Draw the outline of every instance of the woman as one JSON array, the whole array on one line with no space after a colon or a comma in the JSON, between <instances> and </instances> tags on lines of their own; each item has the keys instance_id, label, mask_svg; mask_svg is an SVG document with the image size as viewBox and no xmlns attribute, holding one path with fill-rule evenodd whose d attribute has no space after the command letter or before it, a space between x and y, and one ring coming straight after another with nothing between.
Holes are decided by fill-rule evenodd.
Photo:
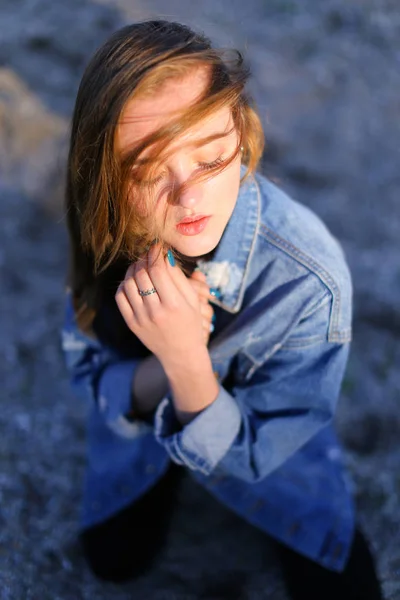
<instances>
[{"instance_id":1,"label":"woman","mask_svg":"<svg viewBox=\"0 0 400 600\"><path fill-rule=\"evenodd\" d=\"M89 401L88 464L84 494L81 540L89 564L98 577L120 582L147 570L166 537L179 465L186 467L218 499L275 540L291 598L381 598L372 559L362 533L355 527L352 499L340 459L340 449L331 424L348 355L351 332L351 281L342 251L320 220L309 210L295 202L255 171L264 146L260 123L243 90L248 74L239 55L225 56L211 47L210 41L176 22L151 21L122 28L98 51L87 68L78 93L72 127L67 180L66 205L71 247L71 262L63 345L74 388Z\"/></svg>"}]
</instances>

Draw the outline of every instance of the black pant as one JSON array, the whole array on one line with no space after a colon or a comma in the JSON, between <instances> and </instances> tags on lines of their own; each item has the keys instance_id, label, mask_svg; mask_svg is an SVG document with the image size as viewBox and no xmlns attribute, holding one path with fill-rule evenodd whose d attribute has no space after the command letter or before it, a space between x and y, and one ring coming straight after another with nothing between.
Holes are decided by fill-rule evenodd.
<instances>
[{"instance_id":1,"label":"black pant","mask_svg":"<svg viewBox=\"0 0 400 600\"><path fill-rule=\"evenodd\" d=\"M85 557L94 574L101 579L116 582L126 581L132 579L148 570L152 565L166 541L180 480L184 470L172 462L167 472L155 485L136 501L107 520L97 525L82 531L80 535L80 540Z\"/></svg>"},{"instance_id":2,"label":"black pant","mask_svg":"<svg viewBox=\"0 0 400 600\"><path fill-rule=\"evenodd\" d=\"M150 490L129 506L104 522L82 532L80 537L84 553L89 565L96 576L102 579L115 582L123 582L141 575L150 568L166 541L180 480L184 470L172 462L167 472ZM382 597L373 559L366 541L361 531L356 529L348 561L342 573L335 573L304 557L284 545L274 542L281 566L290 600L381 600Z\"/></svg>"}]
</instances>

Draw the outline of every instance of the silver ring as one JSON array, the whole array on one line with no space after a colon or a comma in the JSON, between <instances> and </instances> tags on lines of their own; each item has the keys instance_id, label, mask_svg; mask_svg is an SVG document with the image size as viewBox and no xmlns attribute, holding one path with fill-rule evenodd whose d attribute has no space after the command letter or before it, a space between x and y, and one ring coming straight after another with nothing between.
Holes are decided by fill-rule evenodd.
<instances>
[{"instance_id":1,"label":"silver ring","mask_svg":"<svg viewBox=\"0 0 400 600\"><path fill-rule=\"evenodd\" d=\"M153 288L146 290L138 290L139 295L143 297L144 296L150 295L154 293L157 293L156 289L153 286Z\"/></svg>"}]
</instances>

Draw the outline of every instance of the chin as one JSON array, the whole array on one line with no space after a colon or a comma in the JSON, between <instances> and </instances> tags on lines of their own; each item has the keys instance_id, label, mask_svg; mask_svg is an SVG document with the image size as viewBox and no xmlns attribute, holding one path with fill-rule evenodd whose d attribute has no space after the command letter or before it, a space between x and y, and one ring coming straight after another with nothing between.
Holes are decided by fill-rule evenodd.
<instances>
[{"instance_id":1,"label":"chin","mask_svg":"<svg viewBox=\"0 0 400 600\"><path fill-rule=\"evenodd\" d=\"M181 239L185 236L180 236L180 239L173 245L176 249L179 252L183 255L189 257L198 257L210 253L219 243L221 236L202 236L201 234L198 236L187 236L186 239Z\"/></svg>"}]
</instances>

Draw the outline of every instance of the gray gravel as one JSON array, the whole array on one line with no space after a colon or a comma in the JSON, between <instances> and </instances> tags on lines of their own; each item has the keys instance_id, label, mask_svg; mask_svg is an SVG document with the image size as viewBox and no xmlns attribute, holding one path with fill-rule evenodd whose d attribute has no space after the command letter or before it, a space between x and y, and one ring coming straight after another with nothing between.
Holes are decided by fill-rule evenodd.
<instances>
[{"instance_id":1,"label":"gray gravel","mask_svg":"<svg viewBox=\"0 0 400 600\"><path fill-rule=\"evenodd\" d=\"M251 86L263 119L268 143L262 169L292 195L320 214L345 248L355 282L355 337L336 421L353 478L360 520L373 546L387 600L400 600L400 479L399 474L400 390L400 264L399 257L400 9L397 0L301 0L205 0L197 3L174 0L67 0L2 0L0 6L0 209L2 232L0 250L1 312L0 373L3 389L0 448L0 600L138 599L167 600L267 599L286 600L277 564L264 536L224 508L186 475L182 484L169 542L153 572L130 585L116 586L98 582L86 569L76 539L85 448L84 433L85 408L71 395L57 339L61 320L67 245L62 208L62 185L69 120L83 66L94 49L117 27L133 20L158 15L187 22L204 31L220 44L244 49L255 75Z\"/></svg>"}]
</instances>

